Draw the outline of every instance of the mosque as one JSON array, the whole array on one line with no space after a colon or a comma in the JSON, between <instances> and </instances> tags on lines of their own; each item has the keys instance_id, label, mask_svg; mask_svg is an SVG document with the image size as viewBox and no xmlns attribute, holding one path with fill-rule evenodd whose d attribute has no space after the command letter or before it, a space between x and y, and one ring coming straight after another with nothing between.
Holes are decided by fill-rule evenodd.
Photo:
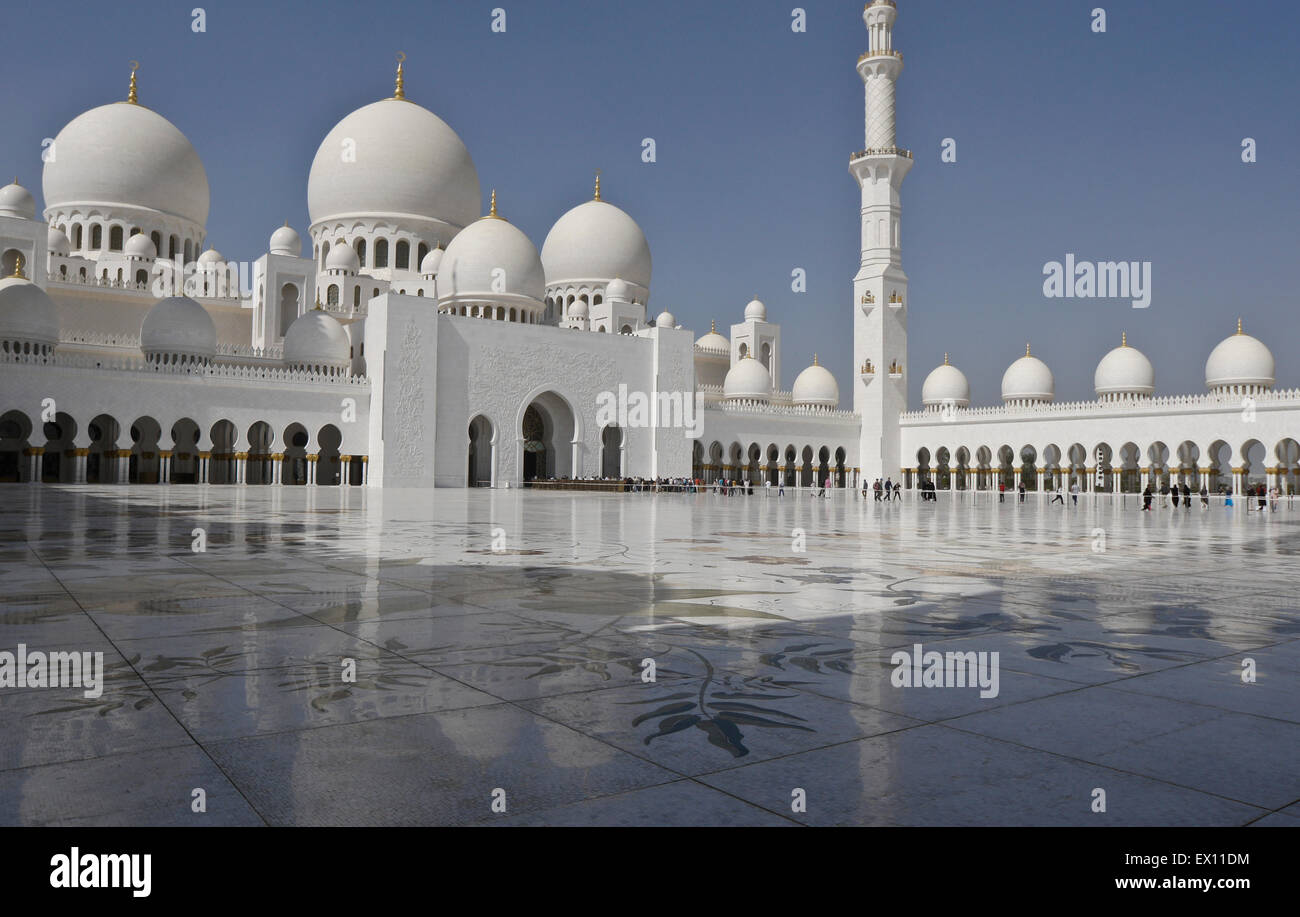
<instances>
[{"instance_id":1,"label":"mosque","mask_svg":"<svg viewBox=\"0 0 1300 917\"><path fill-rule=\"evenodd\" d=\"M347 114L322 140L308 174L309 241L288 225L275 229L255 264L227 262L206 238L210 188L199 153L173 124L141 102L134 67L126 99L92 108L63 127L45 153L42 210L17 180L0 191L0 482L430 487L517 487L537 480L688 477L852 486L887 476L951 490L1082 485L1084 490L1129 491L1170 479L1217 488L1265 482L1288 489L1300 482L1300 391L1274 391L1274 357L1241 326L1208 355L1204 393L1156 397L1154 367L1126 338L1097 364L1094 402L1056 403L1052 371L1027 348L1003 376L1000 406L973 406L966 376L947 360L925 378L920 411L907 405L909 284L900 259L901 186L914 160L895 140L895 88L904 60L893 44L896 3L876 0L863 8L869 46L856 65L866 90L865 145L847 164L860 190L862 256L851 299L855 368L845 409L837 380L816 359L781 391L781 330L756 297L727 329L694 336L666 309L650 311L652 259L646 238L633 217L603 198L598 174L592 198L558 217L540 249L499 211L494 191L482 216L483 189L470 153L450 125L406 96L400 57L394 94ZM600 410L612 393L635 393L654 407L647 420Z\"/></svg>"}]
</instances>

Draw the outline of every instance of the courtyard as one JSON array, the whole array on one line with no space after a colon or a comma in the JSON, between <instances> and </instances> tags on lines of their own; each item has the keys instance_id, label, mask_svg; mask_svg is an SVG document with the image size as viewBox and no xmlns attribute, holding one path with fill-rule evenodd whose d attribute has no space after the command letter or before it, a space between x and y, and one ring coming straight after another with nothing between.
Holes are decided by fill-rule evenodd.
<instances>
[{"instance_id":1,"label":"courtyard","mask_svg":"<svg viewBox=\"0 0 1300 917\"><path fill-rule=\"evenodd\" d=\"M720 495L345 488L7 485L0 490L0 651L104 653L104 684L98 697L71 687L0 687L0 825L1300 825L1300 606L1295 587L1300 504L1262 515L1239 506L1139 512L1137 498L1082 497L1078 506L969 493L880 504L850 492ZM983 654L998 661L996 694L971 686L899 686L897 653Z\"/></svg>"}]
</instances>

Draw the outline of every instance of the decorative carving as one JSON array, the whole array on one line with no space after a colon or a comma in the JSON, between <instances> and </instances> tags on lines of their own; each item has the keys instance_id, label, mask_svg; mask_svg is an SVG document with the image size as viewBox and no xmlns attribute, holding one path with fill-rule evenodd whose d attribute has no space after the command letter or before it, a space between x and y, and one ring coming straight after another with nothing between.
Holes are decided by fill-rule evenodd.
<instances>
[{"instance_id":1,"label":"decorative carving","mask_svg":"<svg viewBox=\"0 0 1300 917\"><path fill-rule=\"evenodd\" d=\"M396 432L393 455L395 470L398 475L419 478L426 470L424 417L425 409L424 386L423 333L414 318L409 318L403 331L403 340L396 368L397 389L395 402Z\"/></svg>"}]
</instances>

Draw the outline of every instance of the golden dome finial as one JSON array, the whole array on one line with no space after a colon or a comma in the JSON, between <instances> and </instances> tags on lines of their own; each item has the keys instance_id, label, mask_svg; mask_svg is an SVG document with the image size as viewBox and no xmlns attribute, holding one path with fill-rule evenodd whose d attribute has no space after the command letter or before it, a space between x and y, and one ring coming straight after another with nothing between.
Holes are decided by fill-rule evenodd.
<instances>
[{"instance_id":1,"label":"golden dome finial","mask_svg":"<svg viewBox=\"0 0 1300 917\"><path fill-rule=\"evenodd\" d=\"M1121 341L1121 347L1127 347L1126 336L1126 332L1122 332Z\"/></svg>"},{"instance_id":2,"label":"golden dome finial","mask_svg":"<svg viewBox=\"0 0 1300 917\"><path fill-rule=\"evenodd\" d=\"M12 277L22 279L26 279L22 271L23 259L21 254L16 254L15 258L14 269Z\"/></svg>"},{"instance_id":3,"label":"golden dome finial","mask_svg":"<svg viewBox=\"0 0 1300 917\"><path fill-rule=\"evenodd\" d=\"M315 310L322 310L322 305L319 293L319 289L317 289L315 293L315 304L314 306Z\"/></svg>"},{"instance_id":4,"label":"golden dome finial","mask_svg":"<svg viewBox=\"0 0 1300 917\"><path fill-rule=\"evenodd\" d=\"M406 58L405 53L400 51L396 53L398 63L396 73L394 100L405 100L404 85L404 70L403 63Z\"/></svg>"},{"instance_id":5,"label":"golden dome finial","mask_svg":"<svg viewBox=\"0 0 1300 917\"><path fill-rule=\"evenodd\" d=\"M497 217L496 192L494 188L491 192L489 217Z\"/></svg>"},{"instance_id":6,"label":"golden dome finial","mask_svg":"<svg viewBox=\"0 0 1300 917\"><path fill-rule=\"evenodd\" d=\"M818 360L818 355L815 351L814 355L813 364L815 366L819 365Z\"/></svg>"},{"instance_id":7,"label":"golden dome finial","mask_svg":"<svg viewBox=\"0 0 1300 917\"><path fill-rule=\"evenodd\" d=\"M1026 352L1025 356L1027 357L1031 356L1030 345L1028 341L1026 344Z\"/></svg>"},{"instance_id":8,"label":"golden dome finial","mask_svg":"<svg viewBox=\"0 0 1300 917\"><path fill-rule=\"evenodd\" d=\"M1239 335L1243 334L1243 325L1242 320L1239 316L1237 326L1237 334Z\"/></svg>"},{"instance_id":9,"label":"golden dome finial","mask_svg":"<svg viewBox=\"0 0 1300 917\"><path fill-rule=\"evenodd\" d=\"M711 333L716 333L716 320L711 319Z\"/></svg>"},{"instance_id":10,"label":"golden dome finial","mask_svg":"<svg viewBox=\"0 0 1300 917\"><path fill-rule=\"evenodd\" d=\"M595 169L595 177L594 200L599 202L601 199L601 169Z\"/></svg>"},{"instance_id":11,"label":"golden dome finial","mask_svg":"<svg viewBox=\"0 0 1300 917\"><path fill-rule=\"evenodd\" d=\"M949 365L949 353L945 352L944 363L944 365Z\"/></svg>"},{"instance_id":12,"label":"golden dome finial","mask_svg":"<svg viewBox=\"0 0 1300 917\"><path fill-rule=\"evenodd\" d=\"M133 104L138 104L137 85L137 81L136 72L140 66L138 61L132 60L130 63L130 81L127 102Z\"/></svg>"}]
</instances>

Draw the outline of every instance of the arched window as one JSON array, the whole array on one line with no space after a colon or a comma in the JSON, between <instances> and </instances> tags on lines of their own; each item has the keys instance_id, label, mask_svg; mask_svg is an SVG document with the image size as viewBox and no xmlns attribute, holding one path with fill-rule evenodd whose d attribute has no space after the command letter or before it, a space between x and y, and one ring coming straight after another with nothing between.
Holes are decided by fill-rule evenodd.
<instances>
[{"instance_id":1,"label":"arched window","mask_svg":"<svg viewBox=\"0 0 1300 917\"><path fill-rule=\"evenodd\" d=\"M174 259L179 250L179 243L177 235L171 235L169 240L168 259Z\"/></svg>"},{"instance_id":2,"label":"arched window","mask_svg":"<svg viewBox=\"0 0 1300 917\"><path fill-rule=\"evenodd\" d=\"M592 305L601 305L603 301L603 297L601 293L596 293L593 298Z\"/></svg>"},{"instance_id":3,"label":"arched window","mask_svg":"<svg viewBox=\"0 0 1300 917\"><path fill-rule=\"evenodd\" d=\"M379 288L374 288L372 292L372 298L374 297L378 297L380 293L380 292Z\"/></svg>"},{"instance_id":4,"label":"arched window","mask_svg":"<svg viewBox=\"0 0 1300 917\"><path fill-rule=\"evenodd\" d=\"M190 264L193 260L193 242L187 238L184 243L183 252L183 264Z\"/></svg>"},{"instance_id":5,"label":"arched window","mask_svg":"<svg viewBox=\"0 0 1300 917\"><path fill-rule=\"evenodd\" d=\"M135 281L138 286L145 286L148 282L148 273L145 269L136 270L136 277Z\"/></svg>"},{"instance_id":6,"label":"arched window","mask_svg":"<svg viewBox=\"0 0 1300 917\"><path fill-rule=\"evenodd\" d=\"M121 252L123 245L123 228L120 226L112 226L110 229L109 244L109 250L115 252Z\"/></svg>"},{"instance_id":7,"label":"arched window","mask_svg":"<svg viewBox=\"0 0 1300 917\"><path fill-rule=\"evenodd\" d=\"M357 239L354 246L359 260L359 264L362 268L366 266L366 241L363 239Z\"/></svg>"},{"instance_id":8,"label":"arched window","mask_svg":"<svg viewBox=\"0 0 1300 917\"><path fill-rule=\"evenodd\" d=\"M100 224L93 224L91 228L90 239L90 249L94 250L98 250L102 248L102 228Z\"/></svg>"},{"instance_id":9,"label":"arched window","mask_svg":"<svg viewBox=\"0 0 1300 917\"><path fill-rule=\"evenodd\" d=\"M398 269L409 269L410 246L406 240L401 240L396 243L395 250L395 267Z\"/></svg>"},{"instance_id":10,"label":"arched window","mask_svg":"<svg viewBox=\"0 0 1300 917\"><path fill-rule=\"evenodd\" d=\"M150 237L153 244L155 253L159 256L161 256L163 252L162 240L159 232L154 231Z\"/></svg>"},{"instance_id":11,"label":"arched window","mask_svg":"<svg viewBox=\"0 0 1300 917\"><path fill-rule=\"evenodd\" d=\"M327 304L334 307L337 307L339 303L339 288L336 284L332 284L328 287L327 294Z\"/></svg>"},{"instance_id":12,"label":"arched window","mask_svg":"<svg viewBox=\"0 0 1300 917\"><path fill-rule=\"evenodd\" d=\"M354 309L360 307L361 290L359 286L354 288L354 292L353 305Z\"/></svg>"},{"instance_id":13,"label":"arched window","mask_svg":"<svg viewBox=\"0 0 1300 917\"><path fill-rule=\"evenodd\" d=\"M330 250L330 243L327 241L322 244L319 250L320 264L320 268L324 269L326 260Z\"/></svg>"},{"instance_id":14,"label":"arched window","mask_svg":"<svg viewBox=\"0 0 1300 917\"><path fill-rule=\"evenodd\" d=\"M82 248L83 232L83 227L79 224L74 226L72 242L73 242L73 248L79 250Z\"/></svg>"},{"instance_id":15,"label":"arched window","mask_svg":"<svg viewBox=\"0 0 1300 917\"><path fill-rule=\"evenodd\" d=\"M377 240L374 249L374 268L384 268L388 267L388 241L382 238Z\"/></svg>"},{"instance_id":16,"label":"arched window","mask_svg":"<svg viewBox=\"0 0 1300 917\"><path fill-rule=\"evenodd\" d=\"M423 262L429 251L429 247L427 244L421 243L417 250L417 263L415 267L417 270L422 266Z\"/></svg>"}]
</instances>

